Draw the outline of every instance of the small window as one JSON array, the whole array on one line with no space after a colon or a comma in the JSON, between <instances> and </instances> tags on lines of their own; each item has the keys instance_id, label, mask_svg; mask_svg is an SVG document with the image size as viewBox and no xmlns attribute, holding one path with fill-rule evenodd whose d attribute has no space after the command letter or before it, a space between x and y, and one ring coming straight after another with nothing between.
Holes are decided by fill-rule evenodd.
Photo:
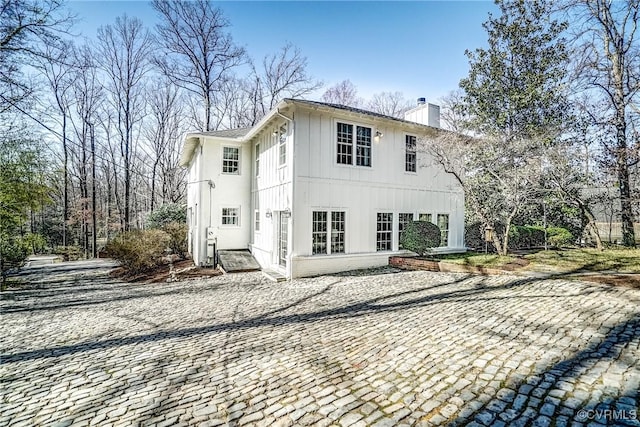
<instances>
[{"instance_id":1,"label":"small window","mask_svg":"<svg viewBox=\"0 0 640 427\"><path fill-rule=\"evenodd\" d=\"M401 213L399 214L398 225L399 225L398 230L399 231L398 236L399 248L403 247L400 244L403 233L404 230L409 223L413 221L413 214L411 213Z\"/></svg>"},{"instance_id":2,"label":"small window","mask_svg":"<svg viewBox=\"0 0 640 427\"><path fill-rule=\"evenodd\" d=\"M319 211L314 211L312 219L313 220L312 229L312 254L327 254L327 212Z\"/></svg>"},{"instance_id":3,"label":"small window","mask_svg":"<svg viewBox=\"0 0 640 427\"><path fill-rule=\"evenodd\" d=\"M331 253L345 253L345 212L331 212Z\"/></svg>"},{"instance_id":4,"label":"small window","mask_svg":"<svg viewBox=\"0 0 640 427\"><path fill-rule=\"evenodd\" d=\"M279 154L279 165L282 166L286 164L287 158L287 147L286 145L287 139L286 135L287 131L285 124L279 128L278 134Z\"/></svg>"},{"instance_id":5,"label":"small window","mask_svg":"<svg viewBox=\"0 0 640 427\"><path fill-rule=\"evenodd\" d=\"M239 147L223 147L223 173L235 174L239 173Z\"/></svg>"},{"instance_id":6,"label":"small window","mask_svg":"<svg viewBox=\"0 0 640 427\"><path fill-rule=\"evenodd\" d=\"M405 172L416 172L417 166L416 143L416 136L407 135L405 143Z\"/></svg>"},{"instance_id":7,"label":"small window","mask_svg":"<svg viewBox=\"0 0 640 427\"><path fill-rule=\"evenodd\" d=\"M259 210L255 210L254 213L254 231L259 232L260 230L260 212Z\"/></svg>"},{"instance_id":8,"label":"small window","mask_svg":"<svg viewBox=\"0 0 640 427\"><path fill-rule=\"evenodd\" d=\"M449 214L437 214L437 224L440 229L441 235L441 242L440 246L448 246L449 228Z\"/></svg>"},{"instance_id":9,"label":"small window","mask_svg":"<svg viewBox=\"0 0 640 427\"><path fill-rule=\"evenodd\" d=\"M368 127L357 126L356 151L356 165L370 167L371 165L371 135L372 129Z\"/></svg>"},{"instance_id":10,"label":"small window","mask_svg":"<svg viewBox=\"0 0 640 427\"><path fill-rule=\"evenodd\" d=\"M256 144L255 149L255 175L258 176L260 172L260 144Z\"/></svg>"},{"instance_id":11,"label":"small window","mask_svg":"<svg viewBox=\"0 0 640 427\"><path fill-rule=\"evenodd\" d=\"M239 208L222 208L222 225L231 226L239 226Z\"/></svg>"},{"instance_id":12,"label":"small window","mask_svg":"<svg viewBox=\"0 0 640 427\"><path fill-rule=\"evenodd\" d=\"M377 233L376 240L377 244L376 251L387 251L392 250L392 237L393 217L393 213L377 213Z\"/></svg>"},{"instance_id":13,"label":"small window","mask_svg":"<svg viewBox=\"0 0 640 427\"><path fill-rule=\"evenodd\" d=\"M353 161L353 157L352 153L353 149L353 125L342 123L337 123L337 163L351 165Z\"/></svg>"}]
</instances>

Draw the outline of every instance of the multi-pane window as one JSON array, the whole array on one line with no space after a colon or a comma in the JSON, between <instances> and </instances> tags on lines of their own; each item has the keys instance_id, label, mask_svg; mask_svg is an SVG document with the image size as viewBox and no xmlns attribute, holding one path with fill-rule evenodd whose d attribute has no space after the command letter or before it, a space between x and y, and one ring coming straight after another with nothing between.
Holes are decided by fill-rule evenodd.
<instances>
[{"instance_id":1,"label":"multi-pane window","mask_svg":"<svg viewBox=\"0 0 640 427\"><path fill-rule=\"evenodd\" d=\"M371 133L372 129L368 127L357 126L356 151L356 166L364 166L371 167Z\"/></svg>"},{"instance_id":2,"label":"multi-pane window","mask_svg":"<svg viewBox=\"0 0 640 427\"><path fill-rule=\"evenodd\" d=\"M255 149L255 175L258 176L260 172L260 144L256 144Z\"/></svg>"},{"instance_id":3,"label":"multi-pane window","mask_svg":"<svg viewBox=\"0 0 640 427\"><path fill-rule=\"evenodd\" d=\"M416 148L416 136L406 135L405 148L405 171L410 172L416 172L417 163Z\"/></svg>"},{"instance_id":4,"label":"multi-pane window","mask_svg":"<svg viewBox=\"0 0 640 427\"><path fill-rule=\"evenodd\" d=\"M352 164L353 160L353 125L342 123L337 123L337 164Z\"/></svg>"},{"instance_id":5,"label":"multi-pane window","mask_svg":"<svg viewBox=\"0 0 640 427\"><path fill-rule=\"evenodd\" d=\"M223 147L223 173L230 173L235 174L239 173L239 147Z\"/></svg>"},{"instance_id":6,"label":"multi-pane window","mask_svg":"<svg viewBox=\"0 0 640 427\"><path fill-rule=\"evenodd\" d=\"M319 211L314 211L312 217L312 254L327 254L327 212Z\"/></svg>"},{"instance_id":7,"label":"multi-pane window","mask_svg":"<svg viewBox=\"0 0 640 427\"><path fill-rule=\"evenodd\" d=\"M222 208L222 225L235 226L239 226L239 208Z\"/></svg>"},{"instance_id":8,"label":"multi-pane window","mask_svg":"<svg viewBox=\"0 0 640 427\"><path fill-rule=\"evenodd\" d=\"M393 213L377 213L377 225L376 248L377 251L385 251L392 250L392 240L393 218Z\"/></svg>"},{"instance_id":9,"label":"multi-pane window","mask_svg":"<svg viewBox=\"0 0 640 427\"><path fill-rule=\"evenodd\" d=\"M419 221L432 222L432 217L431 213L420 213L419 216Z\"/></svg>"},{"instance_id":10,"label":"multi-pane window","mask_svg":"<svg viewBox=\"0 0 640 427\"><path fill-rule=\"evenodd\" d=\"M401 213L399 214L398 223L398 241L401 242L402 237L403 233L404 230L409 223L413 221L413 214L411 213ZM401 243L399 243L399 248L403 247L402 246Z\"/></svg>"},{"instance_id":11,"label":"multi-pane window","mask_svg":"<svg viewBox=\"0 0 640 427\"><path fill-rule=\"evenodd\" d=\"M345 253L345 212L331 212L331 253Z\"/></svg>"},{"instance_id":12,"label":"multi-pane window","mask_svg":"<svg viewBox=\"0 0 640 427\"><path fill-rule=\"evenodd\" d=\"M282 166L286 164L287 152L287 148L286 144L287 140L286 135L287 131L286 126L282 125L279 129L278 133L279 155L279 165Z\"/></svg>"},{"instance_id":13,"label":"multi-pane window","mask_svg":"<svg viewBox=\"0 0 640 427\"><path fill-rule=\"evenodd\" d=\"M259 210L255 210L254 213L254 231L259 232L260 230L260 212Z\"/></svg>"},{"instance_id":14,"label":"multi-pane window","mask_svg":"<svg viewBox=\"0 0 640 427\"><path fill-rule=\"evenodd\" d=\"M337 122L337 163L341 164L354 165L354 160L353 152L354 144L354 125ZM355 166L371 167L371 152L372 130L370 127L356 126L355 145Z\"/></svg>"},{"instance_id":15,"label":"multi-pane window","mask_svg":"<svg viewBox=\"0 0 640 427\"><path fill-rule=\"evenodd\" d=\"M449 214L437 214L437 224L440 229L441 235L441 242L440 246L448 246L449 228Z\"/></svg>"}]
</instances>

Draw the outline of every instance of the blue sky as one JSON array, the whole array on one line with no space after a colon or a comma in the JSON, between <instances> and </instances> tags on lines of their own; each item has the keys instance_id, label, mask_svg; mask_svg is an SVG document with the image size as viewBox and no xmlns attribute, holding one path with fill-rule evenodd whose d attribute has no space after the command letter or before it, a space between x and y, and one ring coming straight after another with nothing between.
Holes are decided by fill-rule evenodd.
<instances>
[{"instance_id":1,"label":"blue sky","mask_svg":"<svg viewBox=\"0 0 640 427\"><path fill-rule=\"evenodd\" d=\"M225 13L231 24L229 30L237 44L244 46L252 57L257 60L290 42L299 47L308 60L308 71L328 86L349 78L358 88L360 95L366 98L379 91L400 91L410 100L424 95L431 103L457 87L459 80L467 74L468 62L464 50L485 46L487 37L482 25L489 13L498 10L491 1L379 1L375 2L301 1L224 1L216 3ZM150 28L157 22L156 14L146 1L73 1L68 5L81 19L76 30L93 39L97 27L113 22L116 16L124 14L140 18Z\"/></svg>"}]
</instances>

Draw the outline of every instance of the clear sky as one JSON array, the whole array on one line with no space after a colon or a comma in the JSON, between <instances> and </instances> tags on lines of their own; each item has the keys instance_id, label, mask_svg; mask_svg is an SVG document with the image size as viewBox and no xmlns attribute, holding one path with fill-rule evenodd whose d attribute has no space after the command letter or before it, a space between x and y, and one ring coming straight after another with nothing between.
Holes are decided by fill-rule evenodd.
<instances>
[{"instance_id":1,"label":"clear sky","mask_svg":"<svg viewBox=\"0 0 640 427\"><path fill-rule=\"evenodd\" d=\"M487 36L482 26L489 13L498 11L492 1L378 1L374 2L304 1L223 1L216 3L224 12L232 25L229 29L236 43L245 47L250 55L257 60L290 42L299 47L308 60L308 72L329 86L348 78L357 86L360 96L367 98L374 93L384 91L401 91L408 100L423 96L432 102L457 87L459 80L467 75L468 63L464 50L486 46ZM140 18L150 28L157 22L156 14L146 1L71 1L69 6L80 18L77 28L85 37L94 38L97 27L113 22L116 16L124 14ZM322 90L313 97L319 98Z\"/></svg>"}]
</instances>

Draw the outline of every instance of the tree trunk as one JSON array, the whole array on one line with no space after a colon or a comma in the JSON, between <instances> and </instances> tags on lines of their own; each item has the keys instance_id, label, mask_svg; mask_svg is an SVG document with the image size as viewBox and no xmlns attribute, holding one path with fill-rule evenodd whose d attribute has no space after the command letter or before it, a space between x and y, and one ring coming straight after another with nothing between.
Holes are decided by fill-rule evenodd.
<instances>
[{"instance_id":1,"label":"tree trunk","mask_svg":"<svg viewBox=\"0 0 640 427\"><path fill-rule=\"evenodd\" d=\"M66 113L63 113L62 128L63 156L63 177L64 182L63 195L63 213L62 236L62 246L67 247L67 225L69 218L69 204L68 189L69 185L68 168L68 151L66 133L67 122Z\"/></svg>"},{"instance_id":2,"label":"tree trunk","mask_svg":"<svg viewBox=\"0 0 640 427\"><path fill-rule=\"evenodd\" d=\"M96 176L95 153L95 137L93 125L90 124L91 151L92 159L92 256L94 259L97 258L97 232L96 209L97 211L96 202Z\"/></svg>"}]
</instances>

